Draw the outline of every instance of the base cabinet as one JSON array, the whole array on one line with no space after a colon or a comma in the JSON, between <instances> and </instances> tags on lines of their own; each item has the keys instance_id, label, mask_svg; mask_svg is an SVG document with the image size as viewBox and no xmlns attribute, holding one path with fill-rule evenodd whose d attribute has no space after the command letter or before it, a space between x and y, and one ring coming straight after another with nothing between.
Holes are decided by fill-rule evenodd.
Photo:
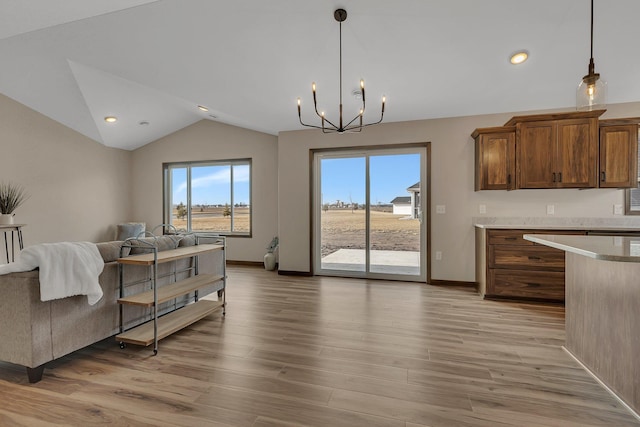
<instances>
[{"instance_id":1,"label":"base cabinet","mask_svg":"<svg viewBox=\"0 0 640 427\"><path fill-rule=\"evenodd\" d=\"M565 255L563 251L529 242L523 238L523 234L564 234L585 235L584 231L515 229L505 229L487 230L477 229L476 250L476 267L481 296L488 298L537 300L542 301L563 302L565 291Z\"/></svg>"}]
</instances>

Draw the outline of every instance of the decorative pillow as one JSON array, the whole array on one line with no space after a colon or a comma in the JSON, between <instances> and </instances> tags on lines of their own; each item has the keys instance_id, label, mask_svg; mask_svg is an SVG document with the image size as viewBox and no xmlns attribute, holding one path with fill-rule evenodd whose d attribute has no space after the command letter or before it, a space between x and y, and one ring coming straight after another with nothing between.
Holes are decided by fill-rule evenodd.
<instances>
[{"instance_id":1,"label":"decorative pillow","mask_svg":"<svg viewBox=\"0 0 640 427\"><path fill-rule=\"evenodd\" d=\"M145 231L146 223L142 222L131 222L129 223L123 223L117 225L117 235L116 240L125 240L131 237L136 237Z\"/></svg>"},{"instance_id":2,"label":"decorative pillow","mask_svg":"<svg viewBox=\"0 0 640 427\"><path fill-rule=\"evenodd\" d=\"M181 238L181 236L177 235L162 235L164 236L142 238L137 240L141 242L145 242L150 243L157 246L158 251L163 251L171 249L175 249L178 245ZM136 240L132 241L133 246L130 253L131 255L138 254L149 253L149 246L142 243L138 246L136 246Z\"/></svg>"},{"instance_id":3,"label":"decorative pillow","mask_svg":"<svg viewBox=\"0 0 640 427\"><path fill-rule=\"evenodd\" d=\"M180 247L187 246L194 246L195 244L195 235L191 234L189 234L185 236L180 240L179 245Z\"/></svg>"},{"instance_id":4,"label":"decorative pillow","mask_svg":"<svg viewBox=\"0 0 640 427\"><path fill-rule=\"evenodd\" d=\"M111 262L121 257L121 252L122 241L112 241L110 242L101 242L96 244L97 248L105 263ZM130 252L130 248L124 248L122 256L128 256Z\"/></svg>"}]
</instances>

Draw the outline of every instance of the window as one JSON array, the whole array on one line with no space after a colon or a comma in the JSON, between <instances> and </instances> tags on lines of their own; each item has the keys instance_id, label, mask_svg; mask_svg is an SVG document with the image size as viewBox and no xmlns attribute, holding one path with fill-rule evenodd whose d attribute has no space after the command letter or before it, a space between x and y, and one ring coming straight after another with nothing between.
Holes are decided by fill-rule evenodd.
<instances>
[{"instance_id":1,"label":"window","mask_svg":"<svg viewBox=\"0 0 640 427\"><path fill-rule=\"evenodd\" d=\"M211 232L226 235L251 236L251 159L246 159L235 160L177 163L164 164L164 222L188 231Z\"/></svg>"},{"instance_id":2,"label":"window","mask_svg":"<svg viewBox=\"0 0 640 427\"><path fill-rule=\"evenodd\" d=\"M625 215L640 215L640 150L638 150L638 167L639 167L637 180L638 186L635 188L629 189L625 191Z\"/></svg>"}]
</instances>

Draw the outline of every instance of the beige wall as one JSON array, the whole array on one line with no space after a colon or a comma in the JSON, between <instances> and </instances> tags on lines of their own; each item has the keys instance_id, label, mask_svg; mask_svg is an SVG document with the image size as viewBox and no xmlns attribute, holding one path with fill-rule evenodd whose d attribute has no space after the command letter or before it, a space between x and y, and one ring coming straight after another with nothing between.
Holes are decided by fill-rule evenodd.
<instances>
[{"instance_id":1,"label":"beige wall","mask_svg":"<svg viewBox=\"0 0 640 427\"><path fill-rule=\"evenodd\" d=\"M234 237L228 239L228 259L242 261L261 261L272 238L277 235L277 138L271 135L244 129L207 120L203 120L134 151L133 156L133 179L131 187L134 204L134 216L136 220L146 222L148 226L156 225L162 223L162 164L169 162L252 158L252 238Z\"/></svg>"},{"instance_id":2,"label":"beige wall","mask_svg":"<svg viewBox=\"0 0 640 427\"><path fill-rule=\"evenodd\" d=\"M309 150L316 148L431 142L431 177L432 183L431 204L431 217L432 279L467 281L475 281L473 217L479 216L478 204L487 204L487 216L514 217L546 217L546 204L555 204L555 217L613 217L613 204L624 204L624 191L604 189L578 190L534 190L474 192L474 144L470 135L476 127L501 126L516 113L383 124L369 128L358 134L326 135L314 130L281 132L279 136L278 165L279 196L278 200L280 247L280 270L310 272L309 179ZM611 105L603 118L640 116L640 103ZM436 205L446 205L446 214L435 214ZM435 251L443 251L442 261L435 261Z\"/></svg>"},{"instance_id":3,"label":"beige wall","mask_svg":"<svg viewBox=\"0 0 640 427\"><path fill-rule=\"evenodd\" d=\"M132 211L129 187L130 177L130 152L108 148L48 118L5 96L0 95L0 181L12 181L23 185L31 196L26 203L16 210L15 222L28 224L23 231L26 246L43 242L66 241L100 241L115 238L115 224L129 219ZM4 258L4 247L0 251L0 264Z\"/></svg>"}]
</instances>

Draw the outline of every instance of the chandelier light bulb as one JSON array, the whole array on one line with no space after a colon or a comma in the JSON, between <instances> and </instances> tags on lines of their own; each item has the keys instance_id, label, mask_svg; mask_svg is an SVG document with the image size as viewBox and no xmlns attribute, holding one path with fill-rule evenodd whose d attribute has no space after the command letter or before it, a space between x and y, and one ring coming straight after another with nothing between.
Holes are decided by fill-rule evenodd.
<instances>
[{"instance_id":1,"label":"chandelier light bulb","mask_svg":"<svg viewBox=\"0 0 640 427\"><path fill-rule=\"evenodd\" d=\"M314 81L312 84L312 91L315 92L316 90L316 84Z\"/></svg>"}]
</instances>

